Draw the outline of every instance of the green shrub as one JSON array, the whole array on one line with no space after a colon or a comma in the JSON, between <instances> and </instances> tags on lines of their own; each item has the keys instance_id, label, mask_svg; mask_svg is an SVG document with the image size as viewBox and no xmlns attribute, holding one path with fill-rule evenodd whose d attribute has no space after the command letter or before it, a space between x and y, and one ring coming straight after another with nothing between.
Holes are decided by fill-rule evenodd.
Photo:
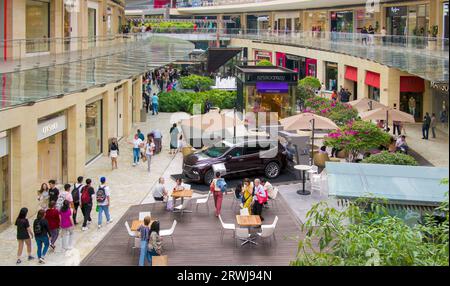
<instances>
[{"instance_id":1,"label":"green shrub","mask_svg":"<svg viewBox=\"0 0 450 286\"><path fill-rule=\"evenodd\" d=\"M273 64L268 60L261 60L257 62L256 66L273 66Z\"/></svg>"},{"instance_id":2,"label":"green shrub","mask_svg":"<svg viewBox=\"0 0 450 286\"><path fill-rule=\"evenodd\" d=\"M417 162L412 156L398 152L394 153L392 153L385 151L380 152L382 153L371 155L370 157L366 158L361 162L365 163L378 164L399 165L403 165L416 166Z\"/></svg>"},{"instance_id":3,"label":"green shrub","mask_svg":"<svg viewBox=\"0 0 450 286\"><path fill-rule=\"evenodd\" d=\"M298 86L302 87L307 89L316 90L321 88L321 84L319 80L317 78L309 76L306 77L302 79L298 82Z\"/></svg>"},{"instance_id":4,"label":"green shrub","mask_svg":"<svg viewBox=\"0 0 450 286\"><path fill-rule=\"evenodd\" d=\"M190 76L182 77L180 79L180 83L182 88L185 89L193 89L197 88L201 91L207 90L211 88L210 87L214 85L214 80L208 77L196 75L188 75Z\"/></svg>"},{"instance_id":5,"label":"green shrub","mask_svg":"<svg viewBox=\"0 0 450 286\"><path fill-rule=\"evenodd\" d=\"M194 104L199 104L201 107L201 112L204 113L205 112L204 108L206 99L209 99L213 106L219 107L221 109L232 109L235 103L237 94L235 91L209 90L210 91L196 92L176 91L172 91L160 94L159 99L160 112L177 112L179 111L188 113L193 114L193 108Z\"/></svg>"}]
</instances>

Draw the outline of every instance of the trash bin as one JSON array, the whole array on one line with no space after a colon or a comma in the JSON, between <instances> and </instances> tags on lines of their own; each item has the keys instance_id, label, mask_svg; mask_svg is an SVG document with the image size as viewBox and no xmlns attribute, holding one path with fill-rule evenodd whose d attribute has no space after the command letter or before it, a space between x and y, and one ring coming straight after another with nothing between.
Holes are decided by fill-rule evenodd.
<instances>
[{"instance_id":1,"label":"trash bin","mask_svg":"<svg viewBox=\"0 0 450 286\"><path fill-rule=\"evenodd\" d=\"M147 118L147 114L148 115L145 109L141 109L140 120L140 122L146 122Z\"/></svg>"}]
</instances>

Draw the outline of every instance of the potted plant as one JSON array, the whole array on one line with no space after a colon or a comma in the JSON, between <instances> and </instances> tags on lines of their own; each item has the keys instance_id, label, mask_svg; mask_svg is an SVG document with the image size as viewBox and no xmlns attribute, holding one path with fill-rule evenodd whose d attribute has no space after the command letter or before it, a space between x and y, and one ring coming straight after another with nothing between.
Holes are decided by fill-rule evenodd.
<instances>
[{"instance_id":1,"label":"potted plant","mask_svg":"<svg viewBox=\"0 0 450 286\"><path fill-rule=\"evenodd\" d=\"M435 25L431 27L431 28L428 32L428 49L431 50L435 50L437 45L437 43L438 27L439 26Z\"/></svg>"}]
</instances>

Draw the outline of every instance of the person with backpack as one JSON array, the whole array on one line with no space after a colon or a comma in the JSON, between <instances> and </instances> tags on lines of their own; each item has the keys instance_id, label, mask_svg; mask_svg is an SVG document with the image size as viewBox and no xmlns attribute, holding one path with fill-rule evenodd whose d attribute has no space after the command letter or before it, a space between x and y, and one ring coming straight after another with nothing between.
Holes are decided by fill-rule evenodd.
<instances>
[{"instance_id":1,"label":"person with backpack","mask_svg":"<svg viewBox=\"0 0 450 286\"><path fill-rule=\"evenodd\" d=\"M77 179L77 183L74 184L73 189L71 193L73 201L73 217L74 225L77 225L77 221L76 221L79 205L80 207L80 203L81 191L83 188L83 177L81 176L80 175Z\"/></svg>"},{"instance_id":2,"label":"person with backpack","mask_svg":"<svg viewBox=\"0 0 450 286\"><path fill-rule=\"evenodd\" d=\"M17 229L17 236L18 246L17 259L16 264L20 264L22 262L21 259L24 244L26 244L29 262L35 258L31 254L31 240L33 237L33 233L30 226L29 222L27 218L28 210L27 208L22 208L20 211L18 216L15 222Z\"/></svg>"},{"instance_id":3,"label":"person with backpack","mask_svg":"<svg viewBox=\"0 0 450 286\"><path fill-rule=\"evenodd\" d=\"M59 210L61 209L63 204L65 200L69 201L69 205L72 210L74 208L72 195L70 190L71 186L70 184L65 184L63 190L59 192L59 194L56 203L56 209Z\"/></svg>"},{"instance_id":4,"label":"person with backpack","mask_svg":"<svg viewBox=\"0 0 450 286\"><path fill-rule=\"evenodd\" d=\"M106 178L101 176L100 181L101 185L99 187L96 193L96 198L98 209L98 228L101 228L102 224L102 217L104 211L107 221L108 224L112 222L109 211L110 201L110 192L109 188L106 184Z\"/></svg>"},{"instance_id":5,"label":"person with backpack","mask_svg":"<svg viewBox=\"0 0 450 286\"><path fill-rule=\"evenodd\" d=\"M56 205L55 201L51 201L53 202L50 202L49 207L45 213L45 218L48 222L51 240L50 241L50 246L53 251L56 249L55 243L59 235L60 221L59 213L57 209L56 211L55 205Z\"/></svg>"},{"instance_id":6,"label":"person with backpack","mask_svg":"<svg viewBox=\"0 0 450 286\"><path fill-rule=\"evenodd\" d=\"M255 215L259 215L261 219L261 221L264 221L264 218L262 216L262 211L264 203L266 203L268 199L268 195L266 190L264 188L259 179L255 179L254 182L254 188L253 201L252 214Z\"/></svg>"},{"instance_id":7,"label":"person with backpack","mask_svg":"<svg viewBox=\"0 0 450 286\"><path fill-rule=\"evenodd\" d=\"M88 222L90 224L92 220L91 218L91 214L94 198L95 200L95 191L93 187L91 185L92 182L90 178L86 179L86 184L83 188L81 194L80 205L82 212L84 218L82 227L82 231L86 231L88 229L87 226Z\"/></svg>"},{"instance_id":8,"label":"person with backpack","mask_svg":"<svg viewBox=\"0 0 450 286\"><path fill-rule=\"evenodd\" d=\"M223 196L227 189L227 185L225 181L221 176L220 172L216 172L215 177L212 182L210 186L210 189L213 194L215 207L216 209L215 213L217 218L220 215L223 198Z\"/></svg>"},{"instance_id":9,"label":"person with backpack","mask_svg":"<svg viewBox=\"0 0 450 286\"><path fill-rule=\"evenodd\" d=\"M49 236L50 232L49 228L49 224L45 216L45 211L42 209L38 211L37 216L33 223L33 231L37 246L37 254L40 264L45 264L45 256L47 253L49 246ZM44 247L42 250L42 245Z\"/></svg>"},{"instance_id":10,"label":"person with backpack","mask_svg":"<svg viewBox=\"0 0 450 286\"><path fill-rule=\"evenodd\" d=\"M70 202L67 200L65 200L59 212L60 218L61 235L62 239L62 248L65 250L70 250L72 249L73 239L73 231L74 227L71 208L70 207Z\"/></svg>"}]
</instances>

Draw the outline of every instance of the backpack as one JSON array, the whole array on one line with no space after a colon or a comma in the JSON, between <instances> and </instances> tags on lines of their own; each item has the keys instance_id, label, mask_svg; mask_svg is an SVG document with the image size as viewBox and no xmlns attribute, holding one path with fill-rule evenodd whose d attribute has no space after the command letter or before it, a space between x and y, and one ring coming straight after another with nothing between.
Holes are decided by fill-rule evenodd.
<instances>
[{"instance_id":1,"label":"backpack","mask_svg":"<svg viewBox=\"0 0 450 286\"><path fill-rule=\"evenodd\" d=\"M224 179L219 179L216 181L217 187L218 188L220 189L222 193L226 192L227 188L227 185Z\"/></svg>"},{"instance_id":2,"label":"backpack","mask_svg":"<svg viewBox=\"0 0 450 286\"><path fill-rule=\"evenodd\" d=\"M97 192L96 195L96 199L98 203L102 203L105 202L106 198L106 192L104 188L105 187L99 187Z\"/></svg>"},{"instance_id":3,"label":"backpack","mask_svg":"<svg viewBox=\"0 0 450 286\"><path fill-rule=\"evenodd\" d=\"M89 193L89 186L84 186L84 187L81 193L81 200L82 204L87 204L91 203L91 195Z\"/></svg>"},{"instance_id":4,"label":"backpack","mask_svg":"<svg viewBox=\"0 0 450 286\"><path fill-rule=\"evenodd\" d=\"M63 205L64 202L66 198L66 194L60 193L58 196L56 203L56 206L55 206L57 210L60 210Z\"/></svg>"},{"instance_id":5,"label":"backpack","mask_svg":"<svg viewBox=\"0 0 450 286\"><path fill-rule=\"evenodd\" d=\"M37 236L38 236L42 234L42 229L41 220L35 220L33 226L33 231L36 237Z\"/></svg>"},{"instance_id":6,"label":"backpack","mask_svg":"<svg viewBox=\"0 0 450 286\"><path fill-rule=\"evenodd\" d=\"M76 188L74 184L74 187L71 193L73 200L74 203L79 203L80 199L80 192L79 190L82 185L81 184L77 187Z\"/></svg>"}]
</instances>

